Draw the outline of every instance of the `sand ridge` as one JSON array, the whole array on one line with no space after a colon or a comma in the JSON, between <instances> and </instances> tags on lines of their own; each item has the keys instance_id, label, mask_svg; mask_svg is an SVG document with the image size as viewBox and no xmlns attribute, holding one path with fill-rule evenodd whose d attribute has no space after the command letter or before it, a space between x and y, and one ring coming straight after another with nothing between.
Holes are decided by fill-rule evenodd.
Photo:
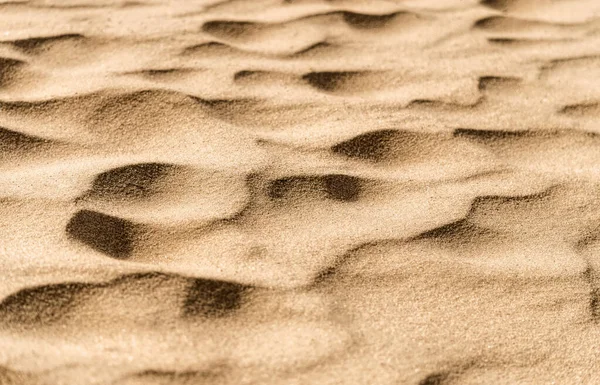
<instances>
[{"instance_id":1,"label":"sand ridge","mask_svg":"<svg viewBox=\"0 0 600 385\"><path fill-rule=\"evenodd\" d=\"M0 0L0 266L4 274L0 289L0 385L267 384L405 384L409 385L526 384L592 384L600 382L598 342L600 318L600 3L595 0L210 0L178 1L68 0Z\"/></svg>"}]
</instances>

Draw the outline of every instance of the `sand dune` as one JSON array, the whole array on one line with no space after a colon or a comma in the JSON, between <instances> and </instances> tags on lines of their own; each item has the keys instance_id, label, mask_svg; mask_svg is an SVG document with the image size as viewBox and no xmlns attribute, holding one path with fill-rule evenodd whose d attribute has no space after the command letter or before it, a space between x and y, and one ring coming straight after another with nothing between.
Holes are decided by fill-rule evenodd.
<instances>
[{"instance_id":1,"label":"sand dune","mask_svg":"<svg viewBox=\"0 0 600 385\"><path fill-rule=\"evenodd\" d=\"M593 0L206 0L182 1L0 0L0 266L4 274L0 290L0 385L383 384L431 385L504 384L600 384L600 168L600 2Z\"/></svg>"}]
</instances>

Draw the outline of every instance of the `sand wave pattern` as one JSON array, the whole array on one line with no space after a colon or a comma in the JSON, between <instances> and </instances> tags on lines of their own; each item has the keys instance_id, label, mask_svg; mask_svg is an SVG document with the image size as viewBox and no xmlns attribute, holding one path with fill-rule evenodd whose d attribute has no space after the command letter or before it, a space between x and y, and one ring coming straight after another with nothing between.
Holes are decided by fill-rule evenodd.
<instances>
[{"instance_id":1,"label":"sand wave pattern","mask_svg":"<svg viewBox=\"0 0 600 385\"><path fill-rule=\"evenodd\" d=\"M259 385L361 385L600 384L600 4L597 0L141 0L0 0L0 299L0 385Z\"/></svg>"}]
</instances>

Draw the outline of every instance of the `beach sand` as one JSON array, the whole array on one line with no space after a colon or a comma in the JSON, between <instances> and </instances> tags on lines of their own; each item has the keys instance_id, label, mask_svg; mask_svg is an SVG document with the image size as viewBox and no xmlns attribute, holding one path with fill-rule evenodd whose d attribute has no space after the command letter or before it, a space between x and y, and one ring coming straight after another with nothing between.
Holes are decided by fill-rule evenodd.
<instances>
[{"instance_id":1,"label":"beach sand","mask_svg":"<svg viewBox=\"0 0 600 385\"><path fill-rule=\"evenodd\" d=\"M600 0L138 0L0 0L0 385L233 385L268 384L361 385L600 384Z\"/></svg>"}]
</instances>

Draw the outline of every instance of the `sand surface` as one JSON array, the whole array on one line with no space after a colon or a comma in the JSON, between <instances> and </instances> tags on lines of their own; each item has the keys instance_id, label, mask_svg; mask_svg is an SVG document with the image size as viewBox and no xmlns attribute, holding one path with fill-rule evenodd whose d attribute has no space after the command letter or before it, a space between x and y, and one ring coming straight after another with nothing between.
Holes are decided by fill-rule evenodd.
<instances>
[{"instance_id":1,"label":"sand surface","mask_svg":"<svg viewBox=\"0 0 600 385\"><path fill-rule=\"evenodd\" d=\"M0 385L305 385L355 385L600 384L600 0L140 0L0 0Z\"/></svg>"}]
</instances>

